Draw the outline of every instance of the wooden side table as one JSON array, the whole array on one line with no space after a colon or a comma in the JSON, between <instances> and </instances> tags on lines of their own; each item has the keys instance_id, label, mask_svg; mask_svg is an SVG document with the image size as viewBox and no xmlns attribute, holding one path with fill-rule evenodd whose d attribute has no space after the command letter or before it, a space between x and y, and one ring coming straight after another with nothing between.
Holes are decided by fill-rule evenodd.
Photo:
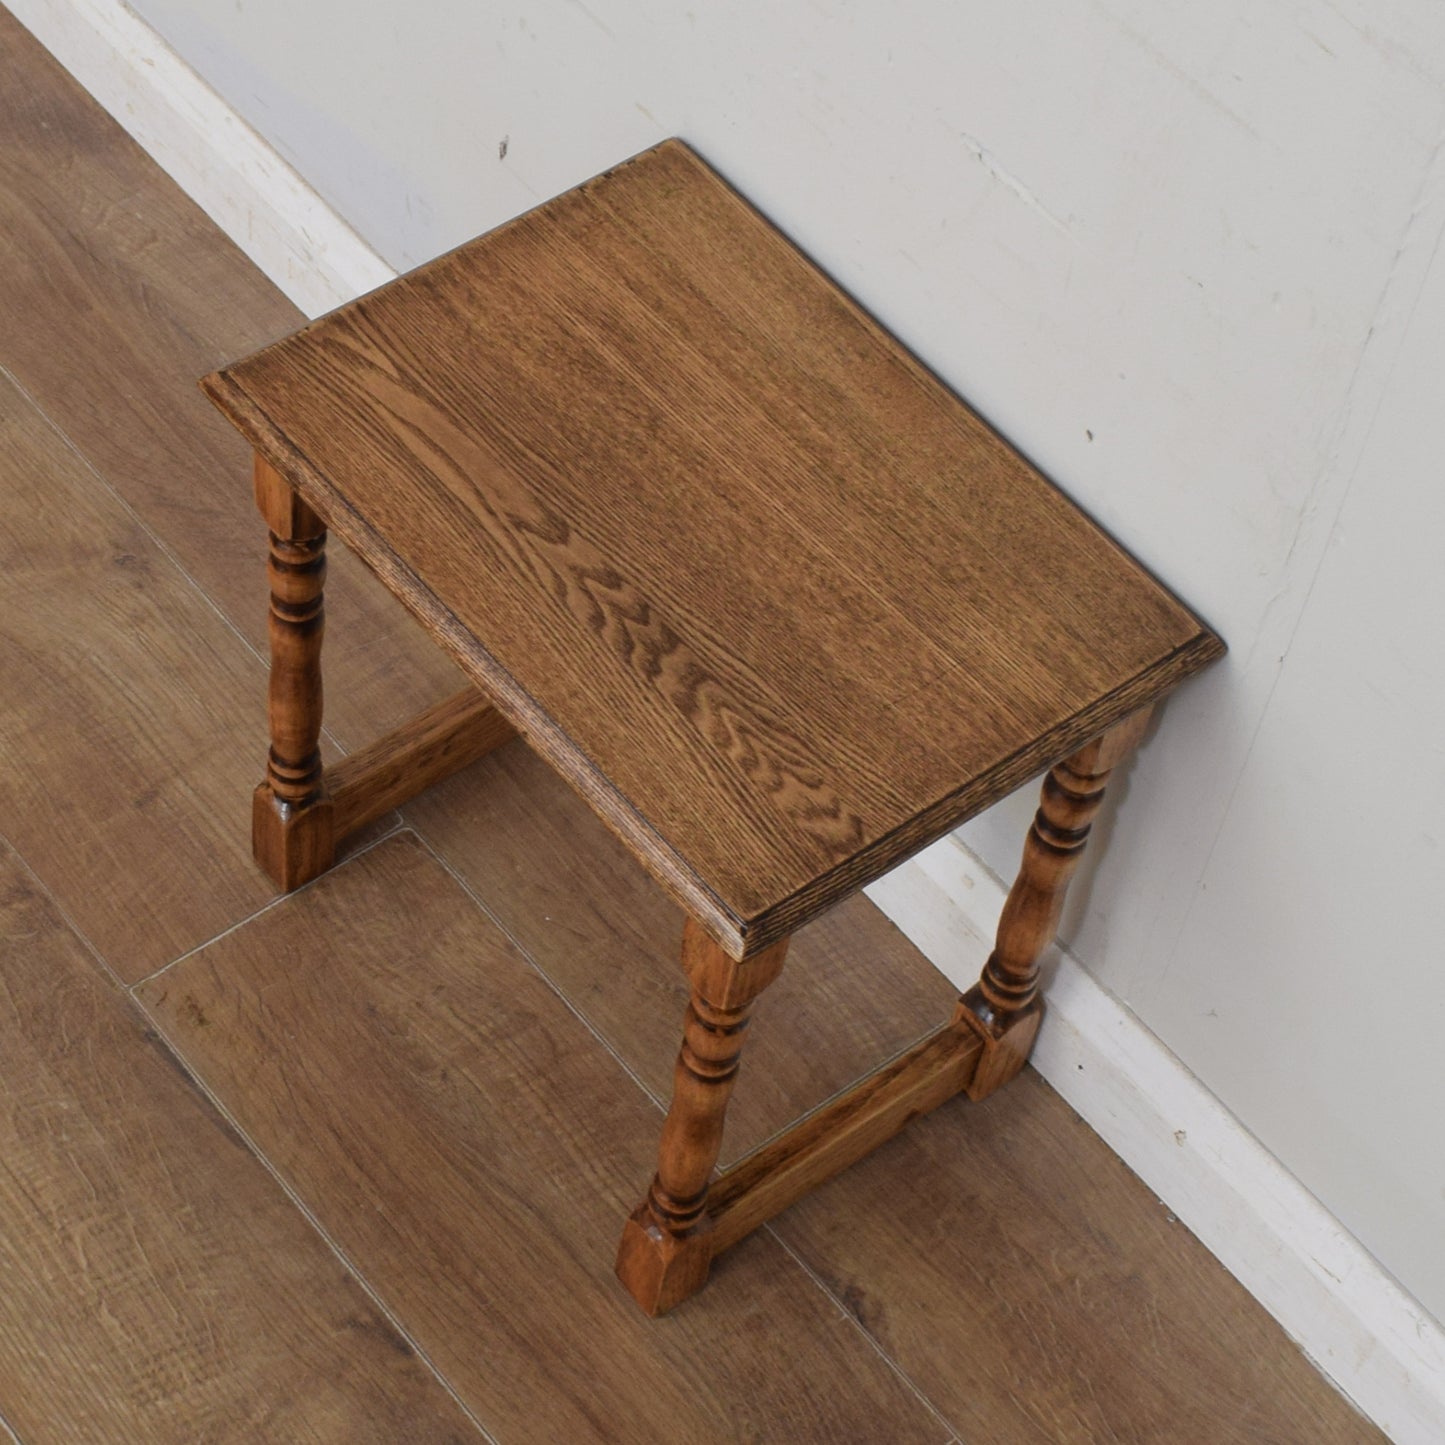
<instances>
[{"instance_id":1,"label":"wooden side table","mask_svg":"<svg viewBox=\"0 0 1445 1445\"><path fill-rule=\"evenodd\" d=\"M1224 650L1212 632L930 374L680 142L670 141L202 381L256 450L256 498L270 530L271 753L253 804L255 856L284 890L329 868L338 839L518 733L571 783L687 912L681 958L693 989L654 1181L624 1229L617 1272L644 1310L659 1314L702 1286L714 1256L925 1111L961 1091L982 1099L1021 1069L1039 1025L1038 965L1110 774L1138 738L1153 703ZM984 975L936 1033L720 1176L713 1175L751 1008L783 966L790 933L1044 769L1043 800ZM326 771L318 754L326 528L335 529L462 665L472 688Z\"/></svg>"}]
</instances>

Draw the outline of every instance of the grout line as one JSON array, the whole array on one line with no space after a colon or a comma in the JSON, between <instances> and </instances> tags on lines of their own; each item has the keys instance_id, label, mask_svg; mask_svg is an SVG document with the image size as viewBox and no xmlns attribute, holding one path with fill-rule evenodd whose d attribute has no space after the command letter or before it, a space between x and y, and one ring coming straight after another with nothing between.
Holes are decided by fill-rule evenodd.
<instances>
[{"instance_id":1,"label":"grout line","mask_svg":"<svg viewBox=\"0 0 1445 1445\"><path fill-rule=\"evenodd\" d=\"M324 879L388 841L409 832L483 914L500 931L526 963L662 1114L668 1107L551 978L479 894L413 825L404 820L292 893L280 895L237 922L128 986L122 981L88 937L78 929L56 897L6 835L0 837L119 990L126 996L195 1080L204 1096L232 1128L380 1311L416 1353L490 1445L498 1443L353 1262L189 1062L139 996L137 990L203 950L320 883ZM853 1328L914 1397L951 1433L955 1430L930 1399L820 1277L769 1223L764 1230ZM18 1444L22 1444L0 1414L0 1423ZM846 1087L816 1107L823 1108ZM896 1052L893 1058L913 1047L911 1043ZM952 1445L956 1433L942 1445Z\"/></svg>"},{"instance_id":2,"label":"grout line","mask_svg":"<svg viewBox=\"0 0 1445 1445\"><path fill-rule=\"evenodd\" d=\"M229 925L217 934L195 945L130 985L121 985L131 992L154 980L186 960L254 921L285 902L306 892L336 869L362 856L405 829L407 825L401 820L383 833L360 848L340 859L331 867L291 892L279 894L245 917Z\"/></svg>"},{"instance_id":3,"label":"grout line","mask_svg":"<svg viewBox=\"0 0 1445 1445\"><path fill-rule=\"evenodd\" d=\"M189 571L166 539L117 488L51 415L8 366L0 361L0 374L38 415L68 451L124 511L130 519L173 567L183 580L236 638L247 652L269 672L270 658L248 639L239 626ZM350 749L344 748L323 724L322 735L344 756ZM258 578L264 578L264 557L258 547Z\"/></svg>"},{"instance_id":4,"label":"grout line","mask_svg":"<svg viewBox=\"0 0 1445 1445\"><path fill-rule=\"evenodd\" d=\"M326 1228L302 1197L269 1159L166 1032L157 1018L133 995L135 1005L158 1036L182 1064L202 1095L243 1142L248 1149L396 1332L407 1344L489 1445L500 1445L419 1343ZM339 867L353 861L349 857Z\"/></svg>"},{"instance_id":5,"label":"grout line","mask_svg":"<svg viewBox=\"0 0 1445 1445\"><path fill-rule=\"evenodd\" d=\"M158 978L177 965L252 922L276 907L292 895L280 894L241 919L229 925L213 936L197 944L125 987L131 993Z\"/></svg>"},{"instance_id":6,"label":"grout line","mask_svg":"<svg viewBox=\"0 0 1445 1445\"><path fill-rule=\"evenodd\" d=\"M413 824L407 823L399 831L410 830L425 850L444 870L483 914L507 939L525 963L542 979L568 1010L587 1030L659 1110L666 1113L667 1103L647 1085L611 1043L576 1006L472 886Z\"/></svg>"}]
</instances>

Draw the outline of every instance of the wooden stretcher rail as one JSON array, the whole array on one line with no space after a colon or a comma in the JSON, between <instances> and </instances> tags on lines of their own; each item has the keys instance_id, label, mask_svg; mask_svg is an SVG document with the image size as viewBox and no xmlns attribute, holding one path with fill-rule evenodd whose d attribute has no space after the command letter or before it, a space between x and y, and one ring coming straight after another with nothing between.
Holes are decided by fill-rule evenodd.
<instances>
[{"instance_id":1,"label":"wooden stretcher rail","mask_svg":"<svg viewBox=\"0 0 1445 1445\"><path fill-rule=\"evenodd\" d=\"M326 783L332 801L335 837L341 839L517 736L516 731L476 688L468 688L442 701L327 770Z\"/></svg>"},{"instance_id":2,"label":"wooden stretcher rail","mask_svg":"<svg viewBox=\"0 0 1445 1445\"><path fill-rule=\"evenodd\" d=\"M872 1151L915 1118L929 1112L966 1088L984 1046L981 1037L958 1022L948 1023L725 1171L712 1185L708 1197L713 1254L724 1251L817 1186Z\"/></svg>"}]
</instances>

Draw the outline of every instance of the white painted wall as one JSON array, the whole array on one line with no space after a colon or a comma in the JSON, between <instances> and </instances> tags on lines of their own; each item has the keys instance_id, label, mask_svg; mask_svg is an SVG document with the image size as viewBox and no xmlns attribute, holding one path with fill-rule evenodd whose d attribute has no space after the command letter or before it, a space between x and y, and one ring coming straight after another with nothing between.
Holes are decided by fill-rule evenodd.
<instances>
[{"instance_id":1,"label":"white painted wall","mask_svg":"<svg viewBox=\"0 0 1445 1445\"><path fill-rule=\"evenodd\" d=\"M1445 1318L1445 1149L1438 1117L1445 1084L1445 905L1438 823L1444 804L1440 444L1445 368L1445 162L1445 8L1430 0L1006 0L747 0L688 8L652 0L548 0L507 8L482 0L133 0L134 6L396 266L412 266L673 132L689 140L1218 627L1234 647L1229 661L1175 696L1119 795L1073 898L1064 931L1083 964L1131 1007L1428 1308ZM1028 800L976 820L966 835L999 872L1011 873Z\"/></svg>"}]
</instances>

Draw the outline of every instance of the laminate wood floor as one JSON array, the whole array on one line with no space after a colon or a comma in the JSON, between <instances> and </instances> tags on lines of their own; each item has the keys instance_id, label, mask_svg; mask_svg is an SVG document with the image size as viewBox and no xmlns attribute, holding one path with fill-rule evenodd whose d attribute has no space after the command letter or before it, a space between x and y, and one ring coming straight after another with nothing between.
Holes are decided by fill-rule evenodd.
<instances>
[{"instance_id":1,"label":"laminate wood floor","mask_svg":"<svg viewBox=\"0 0 1445 1445\"><path fill-rule=\"evenodd\" d=\"M334 873L278 904L247 860L248 794L263 756L261 527L251 510L244 449L194 390L194 377L295 325L292 308L0 9L0 1430L23 1442L714 1442L1355 1442L1380 1441L1238 1286L1035 1074L983 1105L947 1105L724 1258L712 1288L667 1319L646 1322L610 1278L615 1237L649 1170L684 997L674 961L679 915L586 809L517 743L390 818ZM725 1152L736 1155L926 1030L948 1007L948 987L870 904L854 900L800 937L795 963L761 1006ZM334 744L352 748L455 686L449 665L338 547L327 649Z\"/></svg>"}]
</instances>

